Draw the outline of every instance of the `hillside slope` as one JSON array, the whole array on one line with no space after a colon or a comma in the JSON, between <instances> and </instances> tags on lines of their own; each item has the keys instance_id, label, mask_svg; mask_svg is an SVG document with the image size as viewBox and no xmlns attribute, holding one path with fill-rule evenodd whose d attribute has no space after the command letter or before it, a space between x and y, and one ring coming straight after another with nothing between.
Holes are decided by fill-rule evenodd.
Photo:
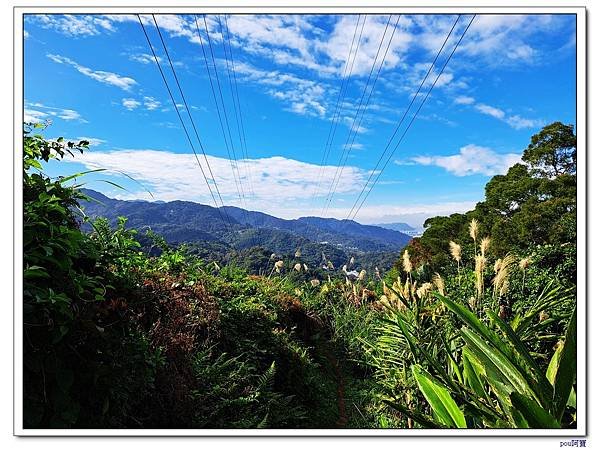
<instances>
[{"instance_id":1,"label":"hillside slope","mask_svg":"<svg viewBox=\"0 0 600 450\"><path fill-rule=\"evenodd\" d=\"M150 227L171 243L207 241L223 241L239 249L257 245L264 246L276 252L286 253L308 243L325 244L346 251L371 252L383 252L398 251L410 241L410 236L396 231L370 225L363 225L354 221L326 218L310 217L288 220L275 217L267 214L229 206L219 209L197 203L182 201L163 202L127 201L112 199L96 191L84 190L85 194L98 201L83 202L82 206L90 217L106 217L113 222L120 216L128 217L128 226L136 228ZM221 218L222 212L230 218L231 224L227 227Z\"/></svg>"}]
</instances>

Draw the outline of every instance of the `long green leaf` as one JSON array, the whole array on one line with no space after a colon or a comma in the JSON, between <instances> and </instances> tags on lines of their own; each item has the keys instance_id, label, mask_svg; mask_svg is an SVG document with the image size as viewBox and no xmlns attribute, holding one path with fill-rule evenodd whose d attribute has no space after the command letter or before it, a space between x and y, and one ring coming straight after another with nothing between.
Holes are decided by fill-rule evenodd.
<instances>
[{"instance_id":1,"label":"long green leaf","mask_svg":"<svg viewBox=\"0 0 600 450\"><path fill-rule=\"evenodd\" d=\"M537 394L543 407L551 408L553 390L539 365L534 361L526 347L520 340L511 327L502 320L491 310L486 313L491 320L502 332L512 345L516 352L518 366L522 369L521 372L529 382L529 385Z\"/></svg>"},{"instance_id":2,"label":"long green leaf","mask_svg":"<svg viewBox=\"0 0 600 450\"><path fill-rule=\"evenodd\" d=\"M418 365L413 365L412 370L414 376L421 391L430 405L436 418L446 425L453 428L466 428L466 421L463 413L455 402L446 388L440 384L428 373Z\"/></svg>"},{"instance_id":3,"label":"long green leaf","mask_svg":"<svg viewBox=\"0 0 600 450\"><path fill-rule=\"evenodd\" d=\"M80 177L87 174L103 171L107 170L105 169L101 168L99 169L95 169L81 172L77 173L59 179L60 184L62 184L72 179Z\"/></svg>"},{"instance_id":4,"label":"long green leaf","mask_svg":"<svg viewBox=\"0 0 600 450\"><path fill-rule=\"evenodd\" d=\"M443 303L463 321L466 325L480 336L491 343L507 357L510 358L513 354L506 344L502 341L498 335L482 322L478 319L476 315L465 307L456 303L437 293L434 293Z\"/></svg>"},{"instance_id":5,"label":"long green leaf","mask_svg":"<svg viewBox=\"0 0 600 450\"><path fill-rule=\"evenodd\" d=\"M559 421L561 420L575 380L576 372L576 307L573 311L571 318L565 337L564 347L559 357L554 384L554 404L555 416Z\"/></svg>"},{"instance_id":6,"label":"long green leaf","mask_svg":"<svg viewBox=\"0 0 600 450\"><path fill-rule=\"evenodd\" d=\"M475 366L476 362L473 361L474 357L467 347L463 348L462 359L464 373L463 377L466 384L471 387L476 394L481 398L488 398L487 393L484 388L480 377L476 367Z\"/></svg>"},{"instance_id":7,"label":"long green leaf","mask_svg":"<svg viewBox=\"0 0 600 450\"><path fill-rule=\"evenodd\" d=\"M474 354L480 361L486 370L488 377L494 377L495 379L502 380L515 390L539 401L535 393L527 381L520 372L504 354L484 341L481 337L469 329L463 328L461 333L467 344Z\"/></svg>"},{"instance_id":8,"label":"long green leaf","mask_svg":"<svg viewBox=\"0 0 600 450\"><path fill-rule=\"evenodd\" d=\"M527 422L528 426L531 428L541 429L560 428L560 424L556 420L550 413L541 407L538 403L527 397L516 392L512 392L510 396L511 401L515 408ZM518 423L520 422L520 418L514 421Z\"/></svg>"}]
</instances>

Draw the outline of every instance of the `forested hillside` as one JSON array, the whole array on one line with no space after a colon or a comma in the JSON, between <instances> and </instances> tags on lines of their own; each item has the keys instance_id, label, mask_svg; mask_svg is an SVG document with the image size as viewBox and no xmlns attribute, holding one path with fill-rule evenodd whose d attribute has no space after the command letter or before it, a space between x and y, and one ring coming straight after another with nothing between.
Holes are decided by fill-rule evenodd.
<instances>
[{"instance_id":1,"label":"forested hillside","mask_svg":"<svg viewBox=\"0 0 600 450\"><path fill-rule=\"evenodd\" d=\"M319 255L319 262L305 258L304 241L293 241L294 253L277 254L264 246L277 244L271 228L238 228L236 232L266 233L247 253L215 260L214 253L227 254L230 248L216 209L183 203L121 202L100 198L112 211L110 219L90 217L94 202L79 183L86 174L52 179L44 173L44 163L88 151L86 142L47 141L35 128L25 127L23 165L23 323L24 423L27 428L567 428L577 424L576 335L576 140L572 127L554 122L532 137L520 163L488 182L485 199L472 212L427 220L425 234L394 254L398 263L389 271L362 268L360 257L339 256L343 265L331 262L332 253ZM352 223L304 217L292 226L323 230L331 227L348 238L378 242L388 234ZM241 257L260 262L260 275L250 274L238 266ZM192 234L197 245L176 245ZM152 232L136 230L150 225Z\"/></svg>"}]
</instances>

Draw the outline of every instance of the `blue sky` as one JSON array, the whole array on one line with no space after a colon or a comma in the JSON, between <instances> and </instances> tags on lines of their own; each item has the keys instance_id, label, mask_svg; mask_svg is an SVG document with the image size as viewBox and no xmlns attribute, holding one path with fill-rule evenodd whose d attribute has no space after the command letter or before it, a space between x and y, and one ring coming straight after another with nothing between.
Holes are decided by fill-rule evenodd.
<instances>
[{"instance_id":1,"label":"blue sky","mask_svg":"<svg viewBox=\"0 0 600 450\"><path fill-rule=\"evenodd\" d=\"M343 15L261 16L239 15L206 17L231 135L230 141L217 89L217 99L228 145L223 136L202 50L213 68L203 18L198 16L201 42L193 15L156 15L156 19L168 49L213 174L210 183L214 194L218 188L224 202L288 218L310 215L346 218L455 20L457 15ZM476 18L355 219L364 223L404 221L417 226L430 216L468 210L483 197L485 182L517 162L531 135L551 121L575 122L575 15L481 15ZM85 177L89 187L123 199L188 200L211 204L212 200L136 16L120 15L29 15L25 21L25 121L53 121L45 131L46 137L87 138L92 144L88 153L47 165L47 173L54 176L101 167L107 171ZM141 16L206 173L205 164L151 16ZM399 137L471 18L463 15L458 22L432 74L401 127ZM327 160L322 164L331 127L353 37L359 43ZM240 142L230 81L225 22L228 27L245 141ZM119 190L101 180L115 181L127 190ZM332 185L337 186L330 202L326 199ZM356 113L362 97L365 111ZM348 159L339 173L338 161Z\"/></svg>"}]
</instances>

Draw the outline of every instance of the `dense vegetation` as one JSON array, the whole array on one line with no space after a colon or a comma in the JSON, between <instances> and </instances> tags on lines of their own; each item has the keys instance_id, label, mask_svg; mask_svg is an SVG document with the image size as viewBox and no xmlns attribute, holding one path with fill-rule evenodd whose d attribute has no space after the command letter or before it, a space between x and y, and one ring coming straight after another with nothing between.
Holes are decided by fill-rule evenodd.
<instances>
[{"instance_id":1,"label":"dense vegetation","mask_svg":"<svg viewBox=\"0 0 600 450\"><path fill-rule=\"evenodd\" d=\"M423 237L412 240L390 272L360 269L367 263L353 258L333 264L329 255L322 255L316 264L299 251L285 258L257 245L244 254L215 259L221 245L172 246L154 229L143 233L129 226L127 219L89 218L81 207L91 201L72 176L53 180L43 173L43 162L87 149L87 142L48 141L27 126L24 135L23 177L24 211L24 289L23 293L24 425L33 428L259 428L407 427L532 428L573 427L576 423L575 220L576 169L574 128L557 123L544 128L524 151L523 162L487 184L485 201L468 214L430 219ZM240 267L242 256L265 266L260 275L250 275Z\"/></svg>"}]
</instances>

